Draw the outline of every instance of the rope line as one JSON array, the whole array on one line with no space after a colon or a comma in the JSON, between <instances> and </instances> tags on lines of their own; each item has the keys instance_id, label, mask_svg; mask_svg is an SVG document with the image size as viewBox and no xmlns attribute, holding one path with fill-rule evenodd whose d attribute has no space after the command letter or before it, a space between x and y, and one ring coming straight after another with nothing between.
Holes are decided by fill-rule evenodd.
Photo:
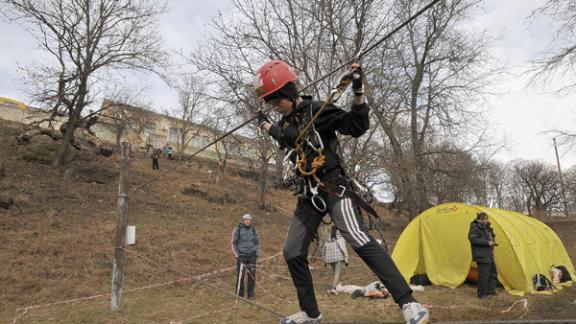
<instances>
[{"instance_id":1,"label":"rope line","mask_svg":"<svg viewBox=\"0 0 576 324\"><path fill-rule=\"evenodd\" d=\"M17 308L16 311L21 311L21 313L16 316L11 323L16 324L18 320L28 313L28 311L33 309L66 304L82 301L94 299L102 297L106 297L111 295L109 292L100 294L84 297L66 300L50 303L34 305L20 308ZM123 290L123 293L127 293L165 286L176 283L179 283L192 280L190 277L184 277L173 280L149 285ZM201 274L195 276L195 278L200 279L208 277L233 270L236 268L234 267L228 267L226 268L218 269L213 271ZM270 256L269 256L258 262L266 261L274 258L282 254L282 251L275 254Z\"/></svg>"},{"instance_id":2,"label":"rope line","mask_svg":"<svg viewBox=\"0 0 576 324\"><path fill-rule=\"evenodd\" d=\"M423 13L442 0L434 0L421 9L387 34L381 39L374 44L358 54L353 58L347 61L318 79L313 81L301 89L300 88L300 92L316 84L325 79L339 70L360 59L380 45L394 34L407 25Z\"/></svg>"},{"instance_id":3,"label":"rope line","mask_svg":"<svg viewBox=\"0 0 576 324\"><path fill-rule=\"evenodd\" d=\"M174 165L161 172L157 175L152 177L145 182L139 185L134 189L130 192L133 193L142 189L151 183L172 170L181 165L190 161L195 156L226 137L230 135L239 129L243 127L251 122L256 119L258 115L255 115L250 118L241 124L217 138L189 156L185 159L178 162Z\"/></svg>"},{"instance_id":4,"label":"rope line","mask_svg":"<svg viewBox=\"0 0 576 324\"><path fill-rule=\"evenodd\" d=\"M352 59L345 62L345 63L334 69L318 79L313 81L299 90L300 92L325 79L344 67L352 63L357 59L361 59L365 55L373 50L394 34L407 25L423 13L442 0L433 0L433 1L421 9L387 34L381 39L360 53ZM258 115L255 115L244 122L219 137L203 147L188 157L169 168L152 177L147 181L139 185L130 192L133 193L145 187L165 174L184 163L190 161L192 157L196 156L198 154L251 122L256 119Z\"/></svg>"},{"instance_id":5,"label":"rope line","mask_svg":"<svg viewBox=\"0 0 576 324\"><path fill-rule=\"evenodd\" d=\"M199 279L194 276L184 272L178 270L170 266L133 251L125 248L121 248L126 252L136 256L145 260L151 264L155 265L160 268L164 268L168 270L179 274L187 277L196 282L209 287L233 298L252 305L271 314L275 315L278 317L283 318L286 316L271 308L255 302L251 300L240 297L235 294L206 281ZM279 253L273 256L279 255Z\"/></svg>"}]
</instances>

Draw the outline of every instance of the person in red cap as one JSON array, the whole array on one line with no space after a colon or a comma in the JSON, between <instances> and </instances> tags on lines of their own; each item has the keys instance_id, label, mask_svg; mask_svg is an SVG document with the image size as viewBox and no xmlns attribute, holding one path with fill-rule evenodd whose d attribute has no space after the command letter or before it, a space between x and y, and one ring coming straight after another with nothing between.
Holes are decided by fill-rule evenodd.
<instances>
[{"instance_id":1,"label":"person in red cap","mask_svg":"<svg viewBox=\"0 0 576 324\"><path fill-rule=\"evenodd\" d=\"M351 180L345 173L338 151L339 144L337 134L348 135L356 138L361 136L369 129L369 106L365 103L362 68L357 64L352 64L349 76L352 76L353 101L349 111L342 110L334 105L314 100L310 97L300 95L297 85L298 76L292 67L280 60L271 60L257 70L255 83L257 97L273 110L283 116L274 124L270 123L265 113L261 111L258 117L258 124L262 130L274 138L287 153L287 157L295 164L299 164L298 159L303 160L301 154L293 154L296 147L300 147L306 159L305 167L292 169L300 186L298 203L289 226L283 249L284 257L289 269L298 296L300 311L281 320L282 324L313 323L320 323L322 316L317 304L312 277L308 262L308 249L325 214L329 213L334 224L348 243L387 288L395 301L401 308L406 322L413 324L427 323L429 316L428 310L416 301L412 295L412 291L388 254L365 229L359 208L369 211L371 207L356 194ZM312 123L309 122L323 106L322 111ZM300 132L306 125L311 125L306 134ZM315 168L313 175L307 173Z\"/></svg>"}]
</instances>

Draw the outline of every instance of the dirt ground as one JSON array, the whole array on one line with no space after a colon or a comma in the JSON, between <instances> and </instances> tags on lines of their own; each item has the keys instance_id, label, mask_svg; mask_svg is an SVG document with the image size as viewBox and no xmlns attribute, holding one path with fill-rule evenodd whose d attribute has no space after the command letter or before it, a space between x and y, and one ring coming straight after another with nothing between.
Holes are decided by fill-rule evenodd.
<instances>
[{"instance_id":1,"label":"dirt ground","mask_svg":"<svg viewBox=\"0 0 576 324\"><path fill-rule=\"evenodd\" d=\"M111 263L114 252L114 238L116 219L117 176L119 159L116 155L108 158L81 151L69 171L61 175L48 165L57 143L47 139L37 139L25 146L16 145L13 137L22 130L21 125L0 120L0 157L4 170L0 187L0 196L9 197L13 204L7 209L0 208L0 322L26 323L273 323L279 320L278 314L290 314L298 310L298 304L285 264L279 254L295 199L290 192L269 189L271 210L261 211L256 208L256 182L230 167L217 185L208 170L215 168L209 161L194 160L191 166L181 166L162 176L142 190L129 193L129 223L137 228L137 244L128 248L121 311L110 312ZM433 321L576 319L576 287L566 288L554 295L517 297L500 290L497 297L479 300L475 296L475 286L464 285L456 289L432 286L414 296L430 307ZM351 299L349 295L327 296L331 272L315 254L311 261L319 304L327 322L381 323L402 321L401 313L391 299L381 300ZM232 298L235 264L229 245L231 232L244 212L251 212L261 237L262 247L258 276L256 306ZM132 189L158 173L151 170L151 160L141 152L135 152L131 163L130 185ZM375 279L355 255L343 272L342 282L364 285ZM549 224L563 240L572 260L576 260L576 222L558 222ZM386 239L394 242L407 220L381 210L387 224ZM175 162L161 159L160 170L173 166ZM189 278L200 274L211 287Z\"/></svg>"}]
</instances>

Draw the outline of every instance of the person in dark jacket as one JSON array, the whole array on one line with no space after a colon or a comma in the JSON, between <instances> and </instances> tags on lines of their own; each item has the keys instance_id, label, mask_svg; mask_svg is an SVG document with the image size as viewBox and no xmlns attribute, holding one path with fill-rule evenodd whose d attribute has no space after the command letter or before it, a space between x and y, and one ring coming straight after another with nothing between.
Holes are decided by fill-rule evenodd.
<instances>
[{"instance_id":1,"label":"person in dark jacket","mask_svg":"<svg viewBox=\"0 0 576 324\"><path fill-rule=\"evenodd\" d=\"M153 170L159 170L159 166L160 150L153 149L153 152L151 156L152 162L152 166Z\"/></svg>"},{"instance_id":2,"label":"person in dark jacket","mask_svg":"<svg viewBox=\"0 0 576 324\"><path fill-rule=\"evenodd\" d=\"M241 297L244 297L244 278L247 273L247 296L249 300L255 297L254 291L256 278L256 263L260 253L260 247L258 234L255 228L252 224L252 218L250 214L244 214L242 217L242 223L235 227L232 235L231 246L237 261L236 294Z\"/></svg>"},{"instance_id":3,"label":"person in dark jacket","mask_svg":"<svg viewBox=\"0 0 576 324\"><path fill-rule=\"evenodd\" d=\"M478 269L478 284L477 293L479 298L484 298L490 295L496 295L497 273L494 261L493 250L497 245L495 241L495 235L493 230L490 225L489 219L487 214L483 212L477 213L477 218L470 224L470 228L468 236L471 245L473 260L477 263Z\"/></svg>"},{"instance_id":4,"label":"person in dark jacket","mask_svg":"<svg viewBox=\"0 0 576 324\"><path fill-rule=\"evenodd\" d=\"M350 110L346 111L335 106L300 95L296 83L298 76L288 64L279 60L272 60L260 67L256 76L256 95L272 110L283 116L277 123L271 124L262 110L258 117L258 124L261 129L275 139L287 152L287 158L305 168L294 168L290 172L295 175L294 180L300 184L298 204L288 227L288 231L283 248L283 253L298 296L300 311L281 320L284 324L307 323L321 323L322 316L316 300L312 277L308 262L308 249L325 214L329 213L334 224L348 243L390 291L395 301L401 308L407 323L418 324L427 322L429 318L429 311L416 301L408 285L391 258L367 231L363 225L359 207L363 206L353 191L350 178L346 176L338 151L339 144L337 134L348 135L356 138L362 136L369 128L369 106L365 103L362 70L359 64L352 64L349 73L354 96ZM306 125L310 125L307 134L300 136L300 132ZM291 154L297 146L303 149L300 155ZM312 124L309 122L320 111L324 107ZM302 155L306 157L306 163L297 160L303 161ZM314 174L306 174L315 169Z\"/></svg>"}]
</instances>

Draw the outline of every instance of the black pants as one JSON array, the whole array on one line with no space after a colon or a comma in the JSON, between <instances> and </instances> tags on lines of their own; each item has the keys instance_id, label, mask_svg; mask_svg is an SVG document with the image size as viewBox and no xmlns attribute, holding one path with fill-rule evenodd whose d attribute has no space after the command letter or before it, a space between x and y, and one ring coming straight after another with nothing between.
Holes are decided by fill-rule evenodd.
<instances>
[{"instance_id":1,"label":"black pants","mask_svg":"<svg viewBox=\"0 0 576 324\"><path fill-rule=\"evenodd\" d=\"M153 170L159 170L159 164L158 159L154 159L153 158L152 163Z\"/></svg>"},{"instance_id":2,"label":"black pants","mask_svg":"<svg viewBox=\"0 0 576 324\"><path fill-rule=\"evenodd\" d=\"M355 203L349 198L338 197L333 195L323 195L333 222L347 241L358 255L382 282L390 292L397 304L401 306L408 302L414 301L412 291L388 254L367 232L364 228L361 215ZM289 225L287 234L283 249L283 253L296 289L299 302L300 309L304 311L311 317L317 317L320 313L315 296L312 277L308 263L308 248L314 237L322 217L325 213L320 213L314 208L309 199L300 198L292 219Z\"/></svg>"},{"instance_id":3,"label":"black pants","mask_svg":"<svg viewBox=\"0 0 576 324\"><path fill-rule=\"evenodd\" d=\"M497 273L495 264L492 258L487 262L483 262L477 263L478 267L478 284L477 291L478 297L483 297L488 295L495 294L497 281Z\"/></svg>"},{"instance_id":4,"label":"black pants","mask_svg":"<svg viewBox=\"0 0 576 324\"><path fill-rule=\"evenodd\" d=\"M239 297L244 297L244 278L248 276L247 283L247 297L252 299L255 295L254 290L256 278L256 262L257 256L251 257L237 257L237 269L236 284L235 289L237 289L237 293Z\"/></svg>"}]
</instances>

